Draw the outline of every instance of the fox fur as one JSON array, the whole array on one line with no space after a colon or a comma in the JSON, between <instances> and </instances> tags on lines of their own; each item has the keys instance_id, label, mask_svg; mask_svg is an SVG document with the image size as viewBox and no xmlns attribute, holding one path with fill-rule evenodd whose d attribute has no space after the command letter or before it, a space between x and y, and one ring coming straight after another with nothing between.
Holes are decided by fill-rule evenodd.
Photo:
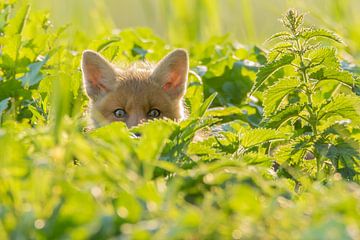
<instances>
[{"instance_id":1,"label":"fox fur","mask_svg":"<svg viewBox=\"0 0 360 240\"><path fill-rule=\"evenodd\" d=\"M176 121L181 120L184 116L183 97L185 93L189 68L188 53L182 49L176 49L163 58L157 65L143 64L136 64L130 67L124 68L120 68L113 65L98 53L91 50L87 50L83 52L81 65L83 77L83 84L87 95L90 101L90 116L95 126L99 126L116 121L124 121L129 128L153 118L168 118Z\"/></svg>"}]
</instances>

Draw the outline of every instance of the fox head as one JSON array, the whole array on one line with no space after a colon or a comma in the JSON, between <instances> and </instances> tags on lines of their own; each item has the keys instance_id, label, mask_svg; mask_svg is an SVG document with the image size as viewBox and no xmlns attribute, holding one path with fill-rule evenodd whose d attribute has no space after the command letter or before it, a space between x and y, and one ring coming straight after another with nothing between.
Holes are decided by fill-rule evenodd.
<instances>
[{"instance_id":1,"label":"fox head","mask_svg":"<svg viewBox=\"0 0 360 240\"><path fill-rule=\"evenodd\" d=\"M94 51L88 50L83 52L81 65L83 76L83 84L90 101L90 111L92 119L96 125L103 125L115 121L123 121L130 128L150 119L159 118L168 118L174 120L180 120L184 114L182 99L185 93L189 66L188 56L186 50L178 49L173 51L166 56L154 67L136 67L135 65L129 68L121 69L114 66L98 53Z\"/></svg>"}]
</instances>

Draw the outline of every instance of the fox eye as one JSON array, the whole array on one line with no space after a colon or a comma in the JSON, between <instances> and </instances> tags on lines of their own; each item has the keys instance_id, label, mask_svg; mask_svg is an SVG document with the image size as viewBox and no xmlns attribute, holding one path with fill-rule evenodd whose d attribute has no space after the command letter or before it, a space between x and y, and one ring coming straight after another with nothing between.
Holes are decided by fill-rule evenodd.
<instances>
[{"instance_id":1,"label":"fox eye","mask_svg":"<svg viewBox=\"0 0 360 240\"><path fill-rule=\"evenodd\" d=\"M160 110L153 108L155 109L152 109L147 113L148 117L152 118L156 118L160 116Z\"/></svg>"},{"instance_id":2,"label":"fox eye","mask_svg":"<svg viewBox=\"0 0 360 240\"><path fill-rule=\"evenodd\" d=\"M118 109L117 109L113 112L115 117L118 118L124 118L126 114L125 110L120 108Z\"/></svg>"}]
</instances>

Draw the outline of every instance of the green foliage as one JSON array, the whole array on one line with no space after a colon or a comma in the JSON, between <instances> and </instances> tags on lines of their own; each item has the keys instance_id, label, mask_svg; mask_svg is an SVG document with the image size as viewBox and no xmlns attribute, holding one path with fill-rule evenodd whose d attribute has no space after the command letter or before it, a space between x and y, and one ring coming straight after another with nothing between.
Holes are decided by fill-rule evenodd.
<instances>
[{"instance_id":1,"label":"green foliage","mask_svg":"<svg viewBox=\"0 0 360 240\"><path fill-rule=\"evenodd\" d=\"M300 34L301 38L306 40L307 41L312 40L310 39L321 37L330 39L339 43L343 43L343 40L336 34L335 33L325 29L311 28L303 28Z\"/></svg>"},{"instance_id":2,"label":"green foliage","mask_svg":"<svg viewBox=\"0 0 360 240\"><path fill-rule=\"evenodd\" d=\"M213 38L206 42L196 44L190 49L191 69L185 101L189 116L179 123L164 119L153 120L128 130L122 122L116 122L100 128L89 130L83 113L87 103L81 87L80 56L85 47L97 50L116 63L124 64L139 60L157 61L171 48L148 29L129 29L116 33L89 37L79 32L73 36L68 27L54 29L45 13L32 12L25 0L6 4L0 3L0 119L0 239L305 239L359 239L360 199L359 175L360 145L358 79L356 68L340 64L335 48L321 45L317 38L329 38L341 42L336 35L324 30L302 28L302 16L291 10L283 20L289 31L273 35L272 40L279 40L265 58L265 52L257 47L248 48L230 41L228 37ZM111 32L109 28L98 32Z\"/></svg>"},{"instance_id":3,"label":"green foliage","mask_svg":"<svg viewBox=\"0 0 360 240\"><path fill-rule=\"evenodd\" d=\"M266 142L277 140L281 140L285 138L285 136L277 131L272 129L268 129L256 128L258 129L253 129L246 132L244 134L241 138L240 142L243 147L248 148L255 146L259 144L262 144Z\"/></svg>"},{"instance_id":4,"label":"green foliage","mask_svg":"<svg viewBox=\"0 0 360 240\"><path fill-rule=\"evenodd\" d=\"M270 76L283 67L284 67L290 64L294 60L294 56L289 54L290 55L284 55L282 56L278 59L271 62L260 68L257 74L256 82L253 87L252 92L256 91Z\"/></svg>"},{"instance_id":5,"label":"green foliage","mask_svg":"<svg viewBox=\"0 0 360 240\"><path fill-rule=\"evenodd\" d=\"M359 149L353 148L349 151L345 150L341 153L334 150L337 154L337 159L342 159L341 163L334 161L333 155L329 153L330 149L337 149L338 141L345 141L344 136L337 136L335 142L325 134L326 128L342 121L344 128L350 131L346 139L355 143L359 140L352 136L351 131L357 131L360 117L359 98L354 90L358 88L355 78L352 74L341 69L335 48L323 45L320 39L326 38L340 43L344 43L336 34L324 29L318 29L314 27L308 28L302 27L304 15L294 10L289 10L282 20L289 32L283 32L273 35L270 40L279 40L270 52L268 63L259 70L254 90L266 81L270 75L277 71L281 67L288 65L285 78L280 79L274 83L270 83L265 87L263 95L264 114L266 118L263 122L264 126L274 128L293 137L278 146L278 150L274 157L275 161L279 162L284 169L298 167L302 171L317 179L323 179L328 173L339 172L344 178L357 179ZM321 149L316 145L321 142ZM346 164L350 161L355 164ZM317 163L312 165L312 161Z\"/></svg>"},{"instance_id":6,"label":"green foliage","mask_svg":"<svg viewBox=\"0 0 360 240\"><path fill-rule=\"evenodd\" d=\"M296 90L301 88L301 83L299 79L297 78L283 78L278 81L267 89L264 94L264 101L266 104L264 107L264 115L267 116L279 109L281 106L282 101L291 93L296 91Z\"/></svg>"}]
</instances>

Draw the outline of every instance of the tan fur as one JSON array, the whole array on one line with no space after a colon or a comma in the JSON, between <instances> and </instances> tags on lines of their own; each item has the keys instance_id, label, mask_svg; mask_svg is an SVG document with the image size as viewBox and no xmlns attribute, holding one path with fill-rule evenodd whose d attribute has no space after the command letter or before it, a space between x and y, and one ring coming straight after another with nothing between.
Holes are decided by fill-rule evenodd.
<instances>
[{"instance_id":1,"label":"tan fur","mask_svg":"<svg viewBox=\"0 0 360 240\"><path fill-rule=\"evenodd\" d=\"M172 52L168 55L154 67L150 65L140 64L136 64L124 69L119 69L113 66L99 54L88 50L83 53L82 65L84 86L90 99L90 106L91 118L97 126L109 123L115 121L122 121L126 123L129 128L150 119L148 114L151 109L156 109L160 110L160 118L168 118L174 120L179 120L183 118L184 114L182 99L185 92L188 69L188 60L187 53L183 50L178 49ZM126 117L119 119L114 115L114 111L120 108L126 111Z\"/></svg>"}]
</instances>

